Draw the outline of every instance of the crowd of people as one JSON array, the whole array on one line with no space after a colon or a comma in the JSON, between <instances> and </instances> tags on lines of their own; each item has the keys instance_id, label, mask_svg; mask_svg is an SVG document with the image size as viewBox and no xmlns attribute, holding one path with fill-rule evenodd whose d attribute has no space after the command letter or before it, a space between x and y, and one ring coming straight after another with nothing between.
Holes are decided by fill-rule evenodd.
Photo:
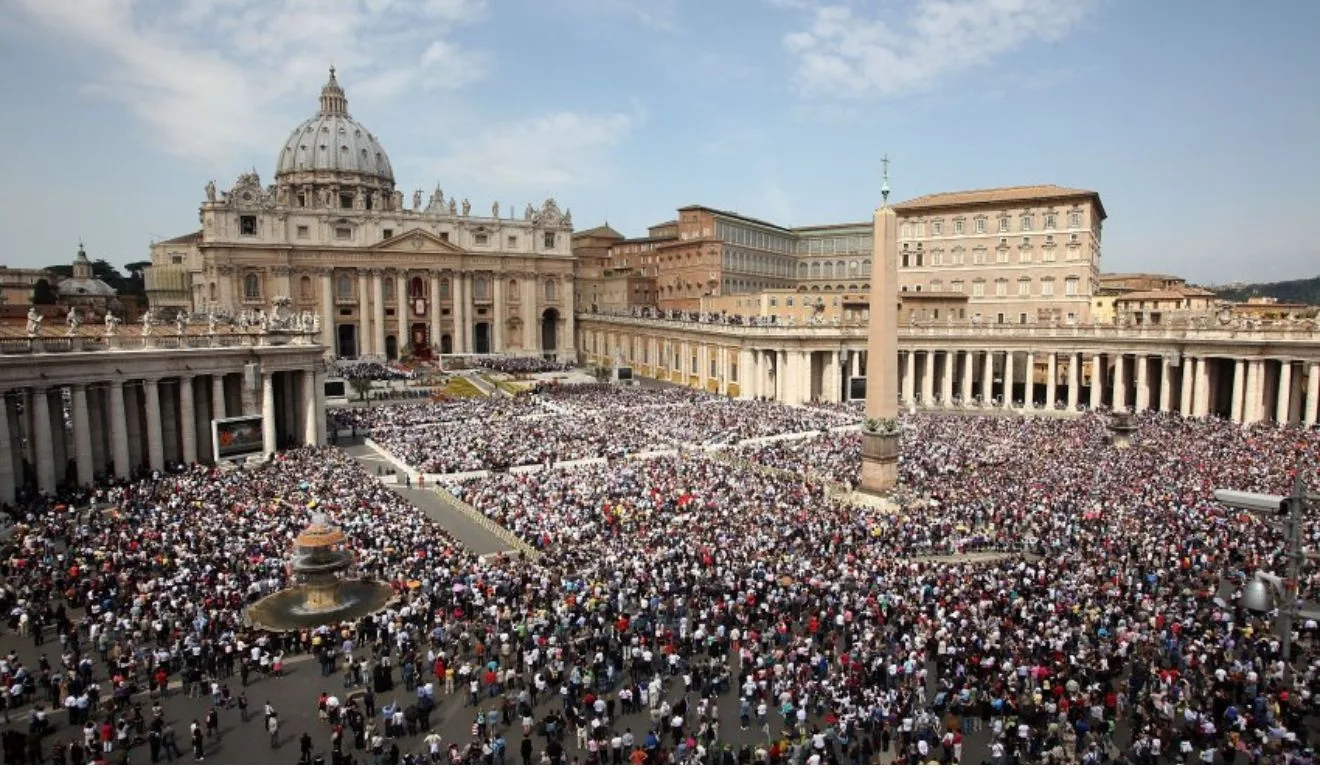
<instances>
[{"instance_id":1,"label":"crowd of people","mask_svg":"<svg viewBox=\"0 0 1320 768\"><path fill-rule=\"evenodd\" d=\"M396 416L394 408L364 409L343 417L352 427L369 430L372 438L399 460L423 473L449 474L600 458L606 459L686 445L733 444L757 437L822 430L856 421L850 414L792 407L773 402L727 399L676 388L655 389L586 384L561 386L507 400L474 399L465 404L440 403L410 407Z\"/></svg>"},{"instance_id":2,"label":"crowd of people","mask_svg":"<svg viewBox=\"0 0 1320 768\"><path fill-rule=\"evenodd\" d=\"M571 363L557 361L537 356L484 356L475 361L481 367L503 373L514 375L524 375L570 371L573 367Z\"/></svg>"},{"instance_id":3,"label":"crowd of people","mask_svg":"<svg viewBox=\"0 0 1320 768\"><path fill-rule=\"evenodd\" d=\"M29 734L4 745L68 759L163 750L173 698L143 705L131 695L173 685L212 696L216 710L296 654L312 654L331 679L365 685L374 698L319 699L323 725L299 748L331 754L333 762L521 762L782 763L905 761L1075 762L1305 761L1313 756L1308 721L1320 693L1313 621L1300 625L1288 660L1268 618L1215 598L1222 578L1240 592L1244 573L1284 569L1281 539L1268 522L1214 503L1215 487L1284 494L1297 470L1316 480L1320 435L1297 428L1143 415L1132 449L1115 449L1101 414L1071 420L904 417L897 505L854 507L805 477L760 473L696 453L458 482L450 490L537 548L537 559L480 558L337 449L301 449L248 469L193 468L27 505L13 512L17 528L0 547L0 603L13 631L28 634L44 656L0 659L5 717L27 711ZM244 624L243 605L288 583L288 543L315 513L344 528L357 554L355 573L394 584L399 602L380 615L323 631L273 635ZM209 713L178 736L202 759L212 738ZM436 733L439 707L450 706L465 736L449 739ZM278 743L278 715L268 712L245 727ZM636 421L688 407L668 403L627 414ZM1298 586L1305 599L1315 598L1320 577L1308 573ZM782 468L814 470L808 455ZM1320 540L1320 527L1307 523L1306 540Z\"/></svg>"},{"instance_id":4,"label":"crowd of people","mask_svg":"<svg viewBox=\"0 0 1320 768\"><path fill-rule=\"evenodd\" d=\"M409 368L388 362L367 360L334 360L329 374L349 380L392 381L404 381L416 378L417 372Z\"/></svg>"}]
</instances>

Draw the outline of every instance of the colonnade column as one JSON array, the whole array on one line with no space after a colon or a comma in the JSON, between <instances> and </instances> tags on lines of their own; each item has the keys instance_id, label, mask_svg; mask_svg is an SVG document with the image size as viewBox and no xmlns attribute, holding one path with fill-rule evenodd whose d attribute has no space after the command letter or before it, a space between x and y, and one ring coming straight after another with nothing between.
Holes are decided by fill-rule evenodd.
<instances>
[{"instance_id":1,"label":"colonnade column","mask_svg":"<svg viewBox=\"0 0 1320 768\"><path fill-rule=\"evenodd\" d=\"M1165 413L1170 412L1172 399L1172 363L1171 359L1167 354L1160 357L1161 364L1160 371L1160 389L1158 401L1158 411Z\"/></svg>"},{"instance_id":2,"label":"colonnade column","mask_svg":"<svg viewBox=\"0 0 1320 768\"><path fill-rule=\"evenodd\" d=\"M1232 392L1232 399L1230 412L1231 420L1237 423L1242 423L1244 416L1243 410L1244 400L1244 390L1246 383L1246 361L1238 358L1235 362Z\"/></svg>"},{"instance_id":3,"label":"colonnade column","mask_svg":"<svg viewBox=\"0 0 1320 768\"><path fill-rule=\"evenodd\" d=\"M273 372L262 371L262 399L263 435L263 455L268 456L276 452L278 443L277 438Z\"/></svg>"},{"instance_id":4,"label":"colonnade column","mask_svg":"<svg viewBox=\"0 0 1320 768\"><path fill-rule=\"evenodd\" d=\"M336 355L334 332L334 324L335 310L333 292L333 283L332 274L328 269L320 274L321 292L321 317L320 340L322 345L326 346L331 355Z\"/></svg>"},{"instance_id":5,"label":"colonnade column","mask_svg":"<svg viewBox=\"0 0 1320 768\"><path fill-rule=\"evenodd\" d=\"M1052 351L1048 353L1047 362L1046 405L1046 410L1054 410L1057 402L1057 352Z\"/></svg>"},{"instance_id":6,"label":"colonnade column","mask_svg":"<svg viewBox=\"0 0 1320 768\"><path fill-rule=\"evenodd\" d=\"M1034 390L1034 382L1035 358L1034 351L1028 351L1026 355L1026 364L1024 376L1024 404L1027 409L1035 409Z\"/></svg>"},{"instance_id":7,"label":"colonnade column","mask_svg":"<svg viewBox=\"0 0 1320 768\"><path fill-rule=\"evenodd\" d=\"M954 375L956 368L956 357L957 353L954 351L946 351L943 353L944 359L944 370L941 379L941 397L944 407L950 407L952 403Z\"/></svg>"},{"instance_id":8,"label":"colonnade column","mask_svg":"<svg viewBox=\"0 0 1320 768\"><path fill-rule=\"evenodd\" d=\"M922 353L924 359L922 387L922 404L926 407L932 407L934 398L935 351L931 350L927 350Z\"/></svg>"},{"instance_id":9,"label":"colonnade column","mask_svg":"<svg viewBox=\"0 0 1320 768\"><path fill-rule=\"evenodd\" d=\"M1101 407L1105 376L1105 371L1101 366L1102 361L1099 353L1091 353L1090 357L1091 369L1091 385L1089 395L1089 407L1093 412Z\"/></svg>"},{"instance_id":10,"label":"colonnade column","mask_svg":"<svg viewBox=\"0 0 1320 768\"><path fill-rule=\"evenodd\" d=\"M1196 381L1193 396L1193 411L1195 416L1202 417L1207 416L1209 412L1210 392L1209 362L1207 358L1203 357L1197 359L1195 370Z\"/></svg>"},{"instance_id":11,"label":"colonnade column","mask_svg":"<svg viewBox=\"0 0 1320 768\"><path fill-rule=\"evenodd\" d=\"M1278 382L1278 391L1275 420L1279 424L1287 424L1290 416L1292 381L1292 363L1289 359L1281 362L1280 374Z\"/></svg>"},{"instance_id":12,"label":"colonnade column","mask_svg":"<svg viewBox=\"0 0 1320 768\"><path fill-rule=\"evenodd\" d=\"M981 384L981 398L983 406L989 406L992 400L993 388L994 354L993 352L988 351L984 353L983 376Z\"/></svg>"},{"instance_id":13,"label":"colonnade column","mask_svg":"<svg viewBox=\"0 0 1320 768\"><path fill-rule=\"evenodd\" d=\"M131 474L131 464L126 417L126 408L124 392L124 381L111 381L110 386L110 394L109 407L111 423L111 451L115 474L119 479L128 478Z\"/></svg>"},{"instance_id":14,"label":"colonnade column","mask_svg":"<svg viewBox=\"0 0 1320 768\"><path fill-rule=\"evenodd\" d=\"M76 384L71 386L74 450L78 485L86 487L94 483L94 465L91 438L91 432L86 385Z\"/></svg>"},{"instance_id":15,"label":"colonnade column","mask_svg":"<svg viewBox=\"0 0 1320 768\"><path fill-rule=\"evenodd\" d=\"M962 387L961 398L963 406L966 407L971 404L973 396L973 369L975 364L973 351L967 350L963 351L964 363L962 374Z\"/></svg>"},{"instance_id":16,"label":"colonnade column","mask_svg":"<svg viewBox=\"0 0 1320 768\"><path fill-rule=\"evenodd\" d=\"M395 279L396 321L396 355L401 358L405 350L411 348L409 309L408 281L404 271L396 272Z\"/></svg>"},{"instance_id":17,"label":"colonnade column","mask_svg":"<svg viewBox=\"0 0 1320 768\"><path fill-rule=\"evenodd\" d=\"M164 468L164 458L160 399L157 379L143 379L143 386L146 415L145 420L147 431L148 464L151 470L159 470Z\"/></svg>"},{"instance_id":18,"label":"colonnade column","mask_svg":"<svg viewBox=\"0 0 1320 768\"><path fill-rule=\"evenodd\" d=\"M1067 407L1070 412L1076 412L1079 399L1080 377L1080 353L1074 352L1069 354L1068 388Z\"/></svg>"},{"instance_id":19,"label":"colonnade column","mask_svg":"<svg viewBox=\"0 0 1320 768\"><path fill-rule=\"evenodd\" d=\"M1150 409L1148 370L1149 368L1147 355L1134 355L1134 363L1136 368L1135 385L1136 389L1135 396L1135 411L1140 412Z\"/></svg>"},{"instance_id":20,"label":"colonnade column","mask_svg":"<svg viewBox=\"0 0 1320 768\"><path fill-rule=\"evenodd\" d=\"M1259 360L1243 361L1245 372L1244 400L1241 409L1241 423L1252 423L1258 420L1260 377Z\"/></svg>"},{"instance_id":21,"label":"colonnade column","mask_svg":"<svg viewBox=\"0 0 1320 768\"><path fill-rule=\"evenodd\" d=\"M50 422L50 409L46 389L35 389L30 391L29 403L32 407L31 422L33 439L36 457L35 463L39 490L45 493L54 493L56 489L56 480L54 455Z\"/></svg>"},{"instance_id":22,"label":"colonnade column","mask_svg":"<svg viewBox=\"0 0 1320 768\"><path fill-rule=\"evenodd\" d=\"M753 383L755 379L755 351L744 348L739 350L738 357L739 362L738 373L739 397L745 399L755 398Z\"/></svg>"},{"instance_id":23,"label":"colonnade column","mask_svg":"<svg viewBox=\"0 0 1320 768\"><path fill-rule=\"evenodd\" d=\"M1304 425L1309 427L1316 424L1320 409L1320 363L1310 363L1307 381L1307 390L1305 411L1303 421Z\"/></svg>"},{"instance_id":24,"label":"colonnade column","mask_svg":"<svg viewBox=\"0 0 1320 768\"><path fill-rule=\"evenodd\" d=\"M198 453L196 427L196 417L193 379L192 375L181 375L179 389L179 418L181 430L181 451L182 461L186 464L196 463L198 459Z\"/></svg>"},{"instance_id":25,"label":"colonnade column","mask_svg":"<svg viewBox=\"0 0 1320 768\"><path fill-rule=\"evenodd\" d=\"M15 502L17 494L15 464L12 458L14 454L14 447L10 427L9 413L10 407L7 398L0 392L0 504L11 504Z\"/></svg>"},{"instance_id":26,"label":"colonnade column","mask_svg":"<svg viewBox=\"0 0 1320 768\"><path fill-rule=\"evenodd\" d=\"M1181 385L1179 413L1185 417L1193 416L1193 399L1197 367L1202 364L1202 358L1193 358L1183 357L1180 365Z\"/></svg>"},{"instance_id":27,"label":"colonnade column","mask_svg":"<svg viewBox=\"0 0 1320 768\"><path fill-rule=\"evenodd\" d=\"M904 403L911 406L915 399L915 351L908 351L903 353L904 357L902 387L902 399Z\"/></svg>"},{"instance_id":28,"label":"colonnade column","mask_svg":"<svg viewBox=\"0 0 1320 768\"><path fill-rule=\"evenodd\" d=\"M319 444L319 427L317 419L317 393L315 377L315 371L311 370L300 371L303 401L302 407L304 415L303 424L304 433L303 438L303 444L310 446L315 446Z\"/></svg>"},{"instance_id":29,"label":"colonnade column","mask_svg":"<svg viewBox=\"0 0 1320 768\"><path fill-rule=\"evenodd\" d=\"M1014 366L1014 357L1015 353L1010 349L1005 352L1004 377L1004 402L1003 407L1007 409L1013 408L1014 380L1015 375Z\"/></svg>"},{"instance_id":30,"label":"colonnade column","mask_svg":"<svg viewBox=\"0 0 1320 768\"><path fill-rule=\"evenodd\" d=\"M1125 357L1123 353L1119 353L1115 355L1114 364L1114 378L1113 411L1125 411L1127 407L1126 372L1125 369Z\"/></svg>"}]
</instances>

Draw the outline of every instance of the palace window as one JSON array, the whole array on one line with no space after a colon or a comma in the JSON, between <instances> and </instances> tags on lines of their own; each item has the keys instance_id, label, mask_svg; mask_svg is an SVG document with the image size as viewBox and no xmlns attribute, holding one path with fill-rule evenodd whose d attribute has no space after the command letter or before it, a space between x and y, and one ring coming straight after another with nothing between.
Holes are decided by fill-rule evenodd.
<instances>
[{"instance_id":1,"label":"palace window","mask_svg":"<svg viewBox=\"0 0 1320 768\"><path fill-rule=\"evenodd\" d=\"M964 234L964 222L961 218L954 221L954 235L960 235Z\"/></svg>"},{"instance_id":2,"label":"palace window","mask_svg":"<svg viewBox=\"0 0 1320 768\"><path fill-rule=\"evenodd\" d=\"M310 235L309 229L309 225L298 225L296 230L298 239L308 239Z\"/></svg>"},{"instance_id":3,"label":"palace window","mask_svg":"<svg viewBox=\"0 0 1320 768\"><path fill-rule=\"evenodd\" d=\"M1045 230L1053 230L1056 228L1057 218L1055 214L1047 214L1045 217Z\"/></svg>"},{"instance_id":4,"label":"palace window","mask_svg":"<svg viewBox=\"0 0 1320 768\"><path fill-rule=\"evenodd\" d=\"M972 297L984 297L985 293L985 284L983 280L979 279L972 282Z\"/></svg>"},{"instance_id":5,"label":"palace window","mask_svg":"<svg viewBox=\"0 0 1320 768\"><path fill-rule=\"evenodd\" d=\"M1001 233L1006 233L1010 231L1010 218L1007 216L1000 216L998 222L998 231Z\"/></svg>"},{"instance_id":6,"label":"palace window","mask_svg":"<svg viewBox=\"0 0 1320 768\"><path fill-rule=\"evenodd\" d=\"M255 215L241 215L239 223L240 227L240 235L247 236L253 236L257 235L257 219Z\"/></svg>"},{"instance_id":7,"label":"palace window","mask_svg":"<svg viewBox=\"0 0 1320 768\"><path fill-rule=\"evenodd\" d=\"M1018 295L1022 297L1027 297L1031 295L1031 278L1019 278L1018 287Z\"/></svg>"},{"instance_id":8,"label":"palace window","mask_svg":"<svg viewBox=\"0 0 1320 768\"><path fill-rule=\"evenodd\" d=\"M335 227L335 238L338 240L350 240L352 236L352 231L351 227Z\"/></svg>"},{"instance_id":9,"label":"palace window","mask_svg":"<svg viewBox=\"0 0 1320 768\"><path fill-rule=\"evenodd\" d=\"M557 288L556 283L552 280L547 280L544 285L544 297L546 301L555 301L557 297Z\"/></svg>"},{"instance_id":10,"label":"palace window","mask_svg":"<svg viewBox=\"0 0 1320 768\"><path fill-rule=\"evenodd\" d=\"M383 277L382 278L382 294L384 299L389 300L393 300L395 297L395 280Z\"/></svg>"},{"instance_id":11,"label":"palace window","mask_svg":"<svg viewBox=\"0 0 1320 768\"><path fill-rule=\"evenodd\" d=\"M1008 294L1008 280L1000 278L995 281L995 295L998 297L1006 297Z\"/></svg>"},{"instance_id":12,"label":"palace window","mask_svg":"<svg viewBox=\"0 0 1320 768\"><path fill-rule=\"evenodd\" d=\"M1020 230L1024 232L1028 232L1032 230L1033 224L1033 217L1028 214L1020 217Z\"/></svg>"},{"instance_id":13,"label":"palace window","mask_svg":"<svg viewBox=\"0 0 1320 768\"><path fill-rule=\"evenodd\" d=\"M975 220L975 231L978 235L986 233L986 219L982 217Z\"/></svg>"},{"instance_id":14,"label":"palace window","mask_svg":"<svg viewBox=\"0 0 1320 768\"><path fill-rule=\"evenodd\" d=\"M932 236L941 236L943 233L943 221L933 221L932 224Z\"/></svg>"},{"instance_id":15,"label":"palace window","mask_svg":"<svg viewBox=\"0 0 1320 768\"><path fill-rule=\"evenodd\" d=\"M409 294L411 298L419 298L423 297L425 293L424 282L421 277L414 276L409 283Z\"/></svg>"},{"instance_id":16,"label":"palace window","mask_svg":"<svg viewBox=\"0 0 1320 768\"><path fill-rule=\"evenodd\" d=\"M389 228L383 228L382 235L383 239L388 239L393 237L394 233L393 229Z\"/></svg>"},{"instance_id":17,"label":"palace window","mask_svg":"<svg viewBox=\"0 0 1320 768\"><path fill-rule=\"evenodd\" d=\"M473 287L474 289L474 298L477 300L488 300L488 283L485 277L478 277L474 279Z\"/></svg>"},{"instance_id":18,"label":"palace window","mask_svg":"<svg viewBox=\"0 0 1320 768\"><path fill-rule=\"evenodd\" d=\"M1054 296L1054 283L1053 278L1043 278L1041 282L1041 296Z\"/></svg>"},{"instance_id":19,"label":"palace window","mask_svg":"<svg viewBox=\"0 0 1320 768\"><path fill-rule=\"evenodd\" d=\"M258 275L254 273L250 273L244 276L244 298L255 300L261 298L260 279Z\"/></svg>"},{"instance_id":20,"label":"palace window","mask_svg":"<svg viewBox=\"0 0 1320 768\"><path fill-rule=\"evenodd\" d=\"M543 246L547 249L554 249L556 242L555 233L549 232L543 233Z\"/></svg>"},{"instance_id":21,"label":"palace window","mask_svg":"<svg viewBox=\"0 0 1320 768\"><path fill-rule=\"evenodd\" d=\"M517 248L517 237L514 235L509 235L507 238L507 246L511 249Z\"/></svg>"},{"instance_id":22,"label":"palace window","mask_svg":"<svg viewBox=\"0 0 1320 768\"><path fill-rule=\"evenodd\" d=\"M1075 277L1068 277L1065 281L1065 295L1070 296L1075 296L1078 294L1079 282L1079 278Z\"/></svg>"},{"instance_id":23,"label":"palace window","mask_svg":"<svg viewBox=\"0 0 1320 768\"><path fill-rule=\"evenodd\" d=\"M1082 224L1082 216L1081 212L1071 212L1069 215L1069 228L1081 228Z\"/></svg>"},{"instance_id":24,"label":"palace window","mask_svg":"<svg viewBox=\"0 0 1320 768\"><path fill-rule=\"evenodd\" d=\"M475 236L475 244L485 246L488 242L488 235L484 233L477 233Z\"/></svg>"},{"instance_id":25,"label":"palace window","mask_svg":"<svg viewBox=\"0 0 1320 768\"><path fill-rule=\"evenodd\" d=\"M337 293L339 298L344 299L351 298L353 291L352 280L348 274L340 274L337 280Z\"/></svg>"},{"instance_id":26,"label":"palace window","mask_svg":"<svg viewBox=\"0 0 1320 768\"><path fill-rule=\"evenodd\" d=\"M450 282L447 278L440 281L440 299L450 299Z\"/></svg>"}]
</instances>

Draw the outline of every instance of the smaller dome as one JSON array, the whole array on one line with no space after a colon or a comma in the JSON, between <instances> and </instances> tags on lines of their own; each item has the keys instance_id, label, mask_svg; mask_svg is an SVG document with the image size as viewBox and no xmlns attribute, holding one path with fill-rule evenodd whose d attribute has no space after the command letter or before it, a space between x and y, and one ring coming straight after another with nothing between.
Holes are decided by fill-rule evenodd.
<instances>
[{"instance_id":1,"label":"smaller dome","mask_svg":"<svg viewBox=\"0 0 1320 768\"><path fill-rule=\"evenodd\" d=\"M103 281L93 278L70 277L60 281L57 286L57 292L62 297L94 296L105 297L112 297L118 294L115 289Z\"/></svg>"}]
</instances>

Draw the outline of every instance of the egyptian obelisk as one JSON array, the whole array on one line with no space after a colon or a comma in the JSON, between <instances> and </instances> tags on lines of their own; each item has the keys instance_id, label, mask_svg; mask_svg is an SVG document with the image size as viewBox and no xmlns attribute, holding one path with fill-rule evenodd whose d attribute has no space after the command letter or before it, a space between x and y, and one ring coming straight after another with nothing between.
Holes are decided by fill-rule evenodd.
<instances>
[{"instance_id":1,"label":"egyptian obelisk","mask_svg":"<svg viewBox=\"0 0 1320 768\"><path fill-rule=\"evenodd\" d=\"M865 411L867 422L875 420L882 425L880 430L863 429L861 489L865 493L885 494L897 485L899 434L885 428L898 418L897 353L898 294L897 260L898 256L898 225L896 211L888 204L888 156L882 160L885 169L881 206L874 211L873 226L874 269L869 306L867 373Z\"/></svg>"}]
</instances>

